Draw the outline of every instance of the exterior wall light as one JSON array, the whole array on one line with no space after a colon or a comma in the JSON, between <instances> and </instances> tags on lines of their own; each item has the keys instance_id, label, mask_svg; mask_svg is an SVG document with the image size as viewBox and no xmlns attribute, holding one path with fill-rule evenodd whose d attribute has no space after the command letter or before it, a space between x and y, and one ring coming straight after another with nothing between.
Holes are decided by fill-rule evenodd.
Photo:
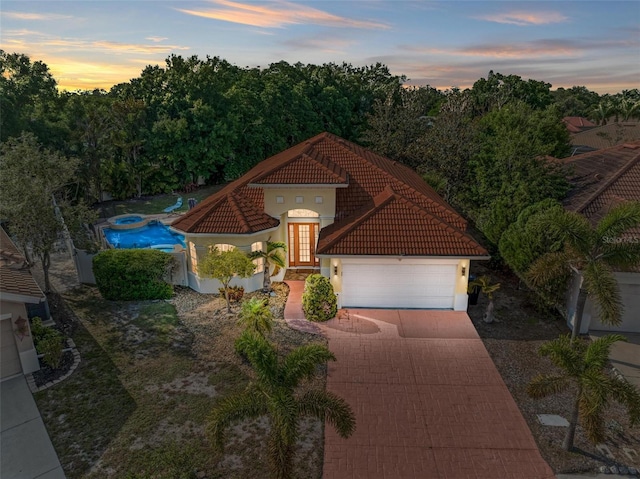
<instances>
[{"instance_id":1,"label":"exterior wall light","mask_svg":"<svg viewBox=\"0 0 640 479\"><path fill-rule=\"evenodd\" d=\"M461 271L461 276L464 277L465 277L466 273L466 267L464 266L462 266Z\"/></svg>"},{"instance_id":2,"label":"exterior wall light","mask_svg":"<svg viewBox=\"0 0 640 479\"><path fill-rule=\"evenodd\" d=\"M338 273L338 266L336 265L334 265L333 272L334 270L334 275L336 275L337 277Z\"/></svg>"}]
</instances>

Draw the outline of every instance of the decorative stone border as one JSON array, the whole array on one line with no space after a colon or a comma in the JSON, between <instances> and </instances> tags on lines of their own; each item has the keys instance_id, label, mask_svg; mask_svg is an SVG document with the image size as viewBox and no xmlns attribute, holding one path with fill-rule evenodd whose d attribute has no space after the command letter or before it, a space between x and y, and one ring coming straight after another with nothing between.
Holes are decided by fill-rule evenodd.
<instances>
[{"instance_id":1,"label":"decorative stone border","mask_svg":"<svg viewBox=\"0 0 640 479\"><path fill-rule=\"evenodd\" d=\"M142 214L121 214L107 219L108 224L110 229L117 230L123 230L134 229L139 228L148 224L152 219ZM137 221L129 223L117 223L117 220L125 218L135 218L141 218Z\"/></svg>"},{"instance_id":2,"label":"decorative stone border","mask_svg":"<svg viewBox=\"0 0 640 479\"><path fill-rule=\"evenodd\" d=\"M67 346L72 349L72 353L74 357L73 363L68 371L64 375L57 379L53 381L47 383L39 387L35 385L35 380L32 373L26 376L27 383L32 393L42 391L66 379L75 371L79 364L81 360L80 355L73 340L69 338L67 341Z\"/></svg>"}]
</instances>

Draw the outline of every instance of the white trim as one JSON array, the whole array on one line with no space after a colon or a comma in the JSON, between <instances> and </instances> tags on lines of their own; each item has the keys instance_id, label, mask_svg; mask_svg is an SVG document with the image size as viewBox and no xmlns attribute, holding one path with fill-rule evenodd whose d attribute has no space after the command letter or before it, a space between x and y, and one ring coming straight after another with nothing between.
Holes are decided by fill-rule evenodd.
<instances>
[{"instance_id":1,"label":"white trim","mask_svg":"<svg viewBox=\"0 0 640 479\"><path fill-rule=\"evenodd\" d=\"M20 303L38 304L45 301L47 299L44 295L41 297L30 296L19 294L10 293L4 292L0 292L0 300L5 301Z\"/></svg>"},{"instance_id":2,"label":"white trim","mask_svg":"<svg viewBox=\"0 0 640 479\"><path fill-rule=\"evenodd\" d=\"M490 260L491 256L442 256L398 255L346 255L324 254L316 254L315 256L319 258L334 258L346 260L352 259L356 260L363 259L386 259L399 261L415 259L432 259L455 260L461 260L465 259L470 260Z\"/></svg>"},{"instance_id":3,"label":"white trim","mask_svg":"<svg viewBox=\"0 0 640 479\"><path fill-rule=\"evenodd\" d=\"M0 314L0 320L4 320L11 319L12 317L12 313L7 313L5 314Z\"/></svg>"},{"instance_id":4,"label":"white trim","mask_svg":"<svg viewBox=\"0 0 640 479\"><path fill-rule=\"evenodd\" d=\"M173 231L177 233L185 236L185 240L188 237L210 237L214 236L219 237L239 237L237 236L248 237L256 236L258 235L275 231L279 229L280 225L253 233L191 233L182 231L177 229L170 226L169 228ZM272 217L279 221L280 221L280 217Z\"/></svg>"},{"instance_id":5,"label":"white trim","mask_svg":"<svg viewBox=\"0 0 640 479\"><path fill-rule=\"evenodd\" d=\"M277 189L275 188L286 189L290 189L301 188L305 189L336 188L346 188L350 185L348 183L332 184L271 184L263 184L249 183L247 186L254 188Z\"/></svg>"}]
</instances>

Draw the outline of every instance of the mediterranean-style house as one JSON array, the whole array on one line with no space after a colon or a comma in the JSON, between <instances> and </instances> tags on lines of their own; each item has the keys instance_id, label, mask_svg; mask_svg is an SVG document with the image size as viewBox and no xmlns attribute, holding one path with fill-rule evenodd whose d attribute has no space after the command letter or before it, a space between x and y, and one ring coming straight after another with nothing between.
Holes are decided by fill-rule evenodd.
<instances>
[{"instance_id":1,"label":"mediterranean-style house","mask_svg":"<svg viewBox=\"0 0 640 479\"><path fill-rule=\"evenodd\" d=\"M631 142L575 156L561 160L571 171L569 180L573 187L564 202L565 209L583 214L594 226L608 212L611 207L625 201L640 201L640 140ZM583 315L581 334L593 330L598 330L640 333L640 265L627 271L615 271L624 307L624 312L621 325L615 327L602 324L597 316L596 309L588 298ZM619 238L611 238L610 241L619 241L640 242L640 227Z\"/></svg>"},{"instance_id":2,"label":"mediterranean-style house","mask_svg":"<svg viewBox=\"0 0 640 479\"><path fill-rule=\"evenodd\" d=\"M31 334L29 322L29 314L30 306L42 304L46 301L46 297L28 270L24 267L25 259L6 233L4 229L0 228L0 380L18 374L27 374L39 369L39 363Z\"/></svg>"},{"instance_id":3,"label":"mediterranean-style house","mask_svg":"<svg viewBox=\"0 0 640 479\"><path fill-rule=\"evenodd\" d=\"M218 292L219 282L200 274L198 267L213 245L221 249L238 248L247 252L263 250L267 241L281 241L287 244L287 268L312 268L330 279L342 307L430 308L466 310L470 259L488 259L487 251L466 232L467 222L411 169L329 133L322 133L261 162L244 175L206 199L171 224L171 229L185 236L189 285L199 292ZM250 292L262 287L263 265L256 259L257 267L253 277L234 281Z\"/></svg>"}]
</instances>

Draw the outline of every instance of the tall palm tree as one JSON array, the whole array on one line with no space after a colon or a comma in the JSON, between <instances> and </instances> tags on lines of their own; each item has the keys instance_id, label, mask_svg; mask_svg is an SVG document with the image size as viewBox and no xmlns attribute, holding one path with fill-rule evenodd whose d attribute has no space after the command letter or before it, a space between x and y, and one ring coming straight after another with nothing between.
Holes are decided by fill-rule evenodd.
<instances>
[{"instance_id":1,"label":"tall palm tree","mask_svg":"<svg viewBox=\"0 0 640 479\"><path fill-rule=\"evenodd\" d=\"M245 353L256 374L255 381L243 392L226 398L210 413L208 431L216 448L220 449L224 447L226 429L232 424L243 420L267 416L270 423L270 431L268 441L268 458L272 477L276 479L288 479L293 477L293 460L299 432L298 427L300 420L306 416L315 417L332 425L343 439L349 437L355 429L355 417L346 401L333 393L322 390L297 391L298 386L303 380L312 378L318 366L336 358L325 346L312 344L296 348L280 361L274 346L258 335L248 335L245 339Z\"/></svg>"},{"instance_id":2,"label":"tall palm tree","mask_svg":"<svg viewBox=\"0 0 640 479\"><path fill-rule=\"evenodd\" d=\"M572 343L568 335L560 337L541 346L539 351L542 356L548 356L561 371L557 374L540 374L532 380L527 389L528 394L534 398L542 398L571 389L575 392L575 399L566 436L563 442L563 448L568 451L572 449L577 425L580 418L589 440L595 443L603 442L605 435L603 411L611 398L627 407L631 426L640 423L640 392L625 379L612 376L606 371L611 345L618 341L627 341L623 336L615 334L601 337L591 342L580 339Z\"/></svg>"},{"instance_id":3,"label":"tall palm tree","mask_svg":"<svg viewBox=\"0 0 640 479\"><path fill-rule=\"evenodd\" d=\"M253 259L264 258L264 265L263 292L267 292L271 291L271 276L277 275L280 269L286 267L286 262L284 254L288 248L284 242L275 242L267 241L267 247L266 251L256 251L251 253L250 256ZM273 272L271 272L271 267L274 266Z\"/></svg>"},{"instance_id":4,"label":"tall palm tree","mask_svg":"<svg viewBox=\"0 0 640 479\"><path fill-rule=\"evenodd\" d=\"M611 209L594 228L588 220L578 213L559 210L549 215L545 226L557 237L561 238L563 250L547 253L536 260L526 274L526 278L534 288L542 288L555 280L572 272L581 275L582 282L578 295L573 321L572 341L579 334L585 304L588 296L593 299L600 319L604 324L617 325L621 322L623 307L619 287L614 274L614 269L630 269L640 265L640 242L634 241L634 237L625 236L629 231L640 226L640 202L626 202Z\"/></svg>"}]
</instances>

